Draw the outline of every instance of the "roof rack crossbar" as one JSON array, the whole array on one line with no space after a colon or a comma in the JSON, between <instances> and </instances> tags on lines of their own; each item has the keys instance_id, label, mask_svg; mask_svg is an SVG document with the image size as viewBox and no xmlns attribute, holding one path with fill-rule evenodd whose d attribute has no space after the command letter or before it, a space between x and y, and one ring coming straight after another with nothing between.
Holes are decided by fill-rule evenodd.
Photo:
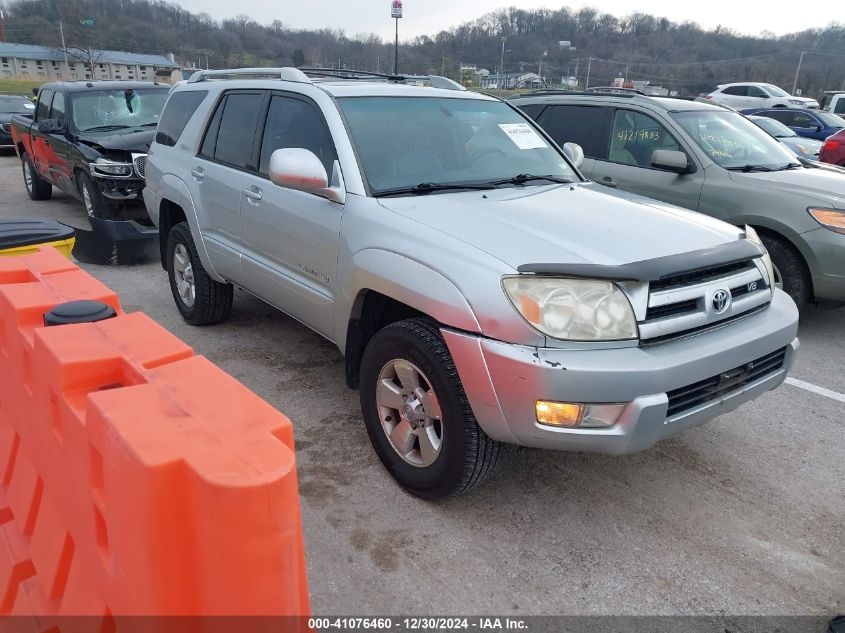
<instances>
[{"instance_id":1,"label":"roof rack crossbar","mask_svg":"<svg viewBox=\"0 0 845 633\"><path fill-rule=\"evenodd\" d=\"M283 80L304 83L311 83L311 81L305 73L298 69L290 67L268 68L245 68L197 71L188 79L188 83L194 83L206 81L207 79L238 78L244 76L269 76Z\"/></svg>"},{"instance_id":2,"label":"roof rack crossbar","mask_svg":"<svg viewBox=\"0 0 845 633\"><path fill-rule=\"evenodd\" d=\"M415 75L389 74L351 69L315 68L299 68L305 74L317 77L327 77L352 80L359 79L364 80L378 78L393 82L424 81L430 82L432 87L453 90L466 90L462 85L448 78L435 75Z\"/></svg>"}]
</instances>

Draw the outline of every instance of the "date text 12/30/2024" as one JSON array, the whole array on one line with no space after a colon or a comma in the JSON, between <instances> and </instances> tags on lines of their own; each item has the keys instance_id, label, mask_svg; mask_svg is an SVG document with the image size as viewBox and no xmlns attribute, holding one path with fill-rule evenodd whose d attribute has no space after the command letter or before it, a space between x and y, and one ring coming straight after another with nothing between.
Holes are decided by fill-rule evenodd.
<instances>
[{"instance_id":1,"label":"date text 12/30/2024","mask_svg":"<svg viewBox=\"0 0 845 633\"><path fill-rule=\"evenodd\" d=\"M317 631L355 631L359 630L400 632L407 631L485 630L492 631L515 630L527 630L527 625L524 619L504 617L412 617L398 618L376 617L314 617L308 619L308 628Z\"/></svg>"}]
</instances>

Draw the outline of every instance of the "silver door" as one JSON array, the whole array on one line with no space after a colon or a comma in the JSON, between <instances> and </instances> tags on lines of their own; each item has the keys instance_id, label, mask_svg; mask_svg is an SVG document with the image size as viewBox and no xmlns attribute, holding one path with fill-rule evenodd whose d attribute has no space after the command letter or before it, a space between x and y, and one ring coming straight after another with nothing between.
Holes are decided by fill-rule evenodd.
<instances>
[{"instance_id":1,"label":"silver door","mask_svg":"<svg viewBox=\"0 0 845 633\"><path fill-rule=\"evenodd\" d=\"M309 101L294 96L278 94L270 99L260 151L258 174L246 174L243 184L241 210L243 247L242 286L326 336L333 332L335 278L338 253L338 243L343 205L320 196L277 186L268 179L269 157L276 149L298 147L312 151L321 159L330 176L334 170L336 185L341 179L333 145L323 118L316 106Z\"/></svg>"},{"instance_id":2,"label":"silver door","mask_svg":"<svg viewBox=\"0 0 845 633\"><path fill-rule=\"evenodd\" d=\"M211 120L198 155L190 161L187 179L196 207L205 245L215 271L229 280L238 281L240 275L241 241L241 204L246 172L254 163L254 141L260 113L267 93L233 91L224 96Z\"/></svg>"}]
</instances>

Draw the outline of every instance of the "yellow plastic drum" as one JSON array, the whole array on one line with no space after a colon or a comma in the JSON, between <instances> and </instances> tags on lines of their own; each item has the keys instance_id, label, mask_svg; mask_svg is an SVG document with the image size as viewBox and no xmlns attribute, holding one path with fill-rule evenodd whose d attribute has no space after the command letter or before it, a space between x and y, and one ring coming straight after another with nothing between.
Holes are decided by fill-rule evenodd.
<instances>
[{"instance_id":1,"label":"yellow plastic drum","mask_svg":"<svg viewBox=\"0 0 845 633\"><path fill-rule=\"evenodd\" d=\"M16 256L25 255L36 252L41 245L49 245L54 247L65 256L70 258L75 242L74 229L67 226L51 220L15 218L17 219L0 219L0 256Z\"/></svg>"}]
</instances>

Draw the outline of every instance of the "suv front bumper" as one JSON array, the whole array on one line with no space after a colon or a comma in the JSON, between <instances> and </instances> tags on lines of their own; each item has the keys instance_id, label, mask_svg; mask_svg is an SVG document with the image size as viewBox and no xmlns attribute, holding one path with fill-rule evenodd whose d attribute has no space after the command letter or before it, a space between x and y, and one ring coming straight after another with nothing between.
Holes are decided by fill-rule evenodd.
<instances>
[{"instance_id":1,"label":"suv front bumper","mask_svg":"<svg viewBox=\"0 0 845 633\"><path fill-rule=\"evenodd\" d=\"M509 344L446 329L442 331L456 365L471 406L482 429L495 440L533 447L614 454L627 454L644 450L665 439L734 409L783 383L792 365L798 345L797 335L798 313L792 300L778 289L769 307L761 313L697 336L652 346L609 349L578 349L536 348ZM783 365L722 395L667 418L670 392L722 374L784 348ZM566 428L541 425L535 419L536 400L584 403L628 403L616 425L606 428Z\"/></svg>"}]
</instances>

